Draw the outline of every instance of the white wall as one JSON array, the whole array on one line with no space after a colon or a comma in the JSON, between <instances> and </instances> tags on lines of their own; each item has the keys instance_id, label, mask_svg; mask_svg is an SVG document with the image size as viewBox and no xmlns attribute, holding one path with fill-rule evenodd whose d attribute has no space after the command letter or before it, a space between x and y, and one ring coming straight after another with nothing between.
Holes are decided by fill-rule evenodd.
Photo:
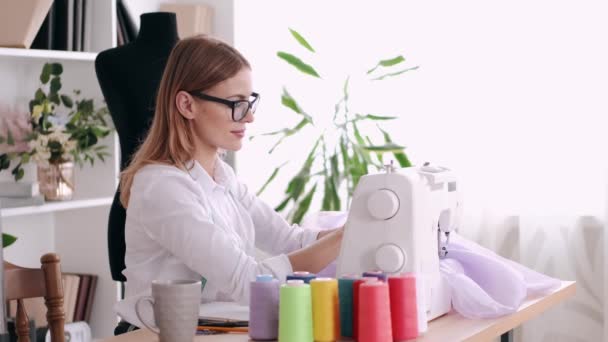
<instances>
[{"instance_id":1,"label":"white wall","mask_svg":"<svg viewBox=\"0 0 608 342\"><path fill-rule=\"evenodd\" d=\"M390 128L396 140L406 146L413 163L429 161L452 167L461 175L467 208L485 207L505 212L601 214L603 210L606 137L604 133L608 104L604 99L608 89L608 48L604 42L608 31L607 2L594 0L572 1L525 1L493 2L466 0L462 1L403 2L391 1L360 2L334 1L237 2L235 44L253 63L256 88L263 96L256 122L248 131L254 134L295 124L297 118L280 106L280 85L288 85L303 107L322 118L333 114L333 101L338 98L343 76L367 70L378 59L403 53L412 65L419 65L421 69L382 85L353 82L353 105L365 112L400 116L401 120ZM297 170L312 139L312 130L302 137L295 138L272 156L264 154L274 140L252 141L237 155L240 177L257 190L275 166L291 158L287 172L261 197L278 205L287 179ZM320 69L324 82L299 74L276 57L277 49L294 52ZM288 26L299 30L317 50L317 57L301 49L289 36Z\"/></svg>"}]
</instances>

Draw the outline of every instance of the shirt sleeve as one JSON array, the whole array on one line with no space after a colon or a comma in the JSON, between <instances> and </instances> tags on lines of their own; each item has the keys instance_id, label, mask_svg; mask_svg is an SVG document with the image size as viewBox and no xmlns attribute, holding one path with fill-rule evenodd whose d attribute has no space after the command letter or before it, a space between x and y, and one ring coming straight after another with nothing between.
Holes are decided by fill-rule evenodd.
<instances>
[{"instance_id":1,"label":"shirt sleeve","mask_svg":"<svg viewBox=\"0 0 608 342\"><path fill-rule=\"evenodd\" d=\"M198 184L185 175L176 174L165 176L144 186L144 193L139 194L141 203L139 218L143 224L145 232L154 240L194 271L205 277L209 283L220 284L235 301L245 302L249 301L249 284L258 274L271 274L278 279L283 279L293 271L288 257L282 254L260 261L256 260L241 249L232 235L213 223L209 212L202 199L203 193Z\"/></svg>"},{"instance_id":2,"label":"shirt sleeve","mask_svg":"<svg viewBox=\"0 0 608 342\"><path fill-rule=\"evenodd\" d=\"M256 235L255 243L257 247L264 251L272 254L289 253L293 251L309 245L316 241L318 234L321 230L303 228L295 224L291 225L271 207L253 193L249 191L247 186L240 182L236 182L237 190L239 199L248 211L251 216L255 227Z\"/></svg>"}]
</instances>

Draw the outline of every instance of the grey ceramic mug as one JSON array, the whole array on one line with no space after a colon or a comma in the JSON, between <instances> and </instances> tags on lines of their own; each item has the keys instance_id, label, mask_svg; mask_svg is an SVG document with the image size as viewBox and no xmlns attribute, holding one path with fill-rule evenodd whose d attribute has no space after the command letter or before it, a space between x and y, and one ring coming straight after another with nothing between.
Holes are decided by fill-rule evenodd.
<instances>
[{"instance_id":1,"label":"grey ceramic mug","mask_svg":"<svg viewBox=\"0 0 608 342\"><path fill-rule=\"evenodd\" d=\"M160 342L192 342L195 335L198 321L199 307L201 296L201 282L189 280L174 280L158 281L156 280L152 282L152 296L141 297L136 303L135 310L140 321L149 329L159 334ZM153 306L155 325L145 321L142 317L141 310L141 305L148 302Z\"/></svg>"}]
</instances>

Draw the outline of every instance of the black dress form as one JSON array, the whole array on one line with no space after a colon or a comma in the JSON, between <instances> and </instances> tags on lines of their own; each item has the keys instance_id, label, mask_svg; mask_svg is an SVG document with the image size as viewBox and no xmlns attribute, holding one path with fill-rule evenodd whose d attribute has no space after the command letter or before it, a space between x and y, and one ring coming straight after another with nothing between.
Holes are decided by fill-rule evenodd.
<instances>
[{"instance_id":1,"label":"black dress form","mask_svg":"<svg viewBox=\"0 0 608 342\"><path fill-rule=\"evenodd\" d=\"M176 17L174 13L159 12L142 14L139 33L136 39L131 43L104 51L98 54L95 63L97 77L119 137L121 152L121 172L127 166L133 154L145 136L152 121L157 91L169 54L178 40ZM108 236L109 259L112 278L117 281L127 281L122 272L125 267L125 244L124 229L126 213L119 200L120 192L117 191L109 215Z\"/></svg>"}]
</instances>

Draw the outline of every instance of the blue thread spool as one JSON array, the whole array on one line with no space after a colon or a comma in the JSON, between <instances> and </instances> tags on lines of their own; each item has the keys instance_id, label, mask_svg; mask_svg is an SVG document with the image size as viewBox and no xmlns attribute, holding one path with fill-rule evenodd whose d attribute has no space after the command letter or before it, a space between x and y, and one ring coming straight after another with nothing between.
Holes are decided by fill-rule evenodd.
<instances>
[{"instance_id":1,"label":"blue thread spool","mask_svg":"<svg viewBox=\"0 0 608 342\"><path fill-rule=\"evenodd\" d=\"M372 270L370 271L365 272L361 275L364 277L375 277L379 280L386 282L387 280L387 274L381 271L377 270Z\"/></svg>"},{"instance_id":2,"label":"blue thread spool","mask_svg":"<svg viewBox=\"0 0 608 342\"><path fill-rule=\"evenodd\" d=\"M358 276L355 275L346 275L338 279L339 308L340 316L341 336L352 338L353 334L354 305L353 300L353 285Z\"/></svg>"},{"instance_id":3,"label":"blue thread spool","mask_svg":"<svg viewBox=\"0 0 608 342\"><path fill-rule=\"evenodd\" d=\"M252 340L277 340L279 317L279 291L280 285L278 280L271 275L265 274L256 276L256 281L250 283L250 304L249 327L249 334Z\"/></svg>"},{"instance_id":4,"label":"blue thread spool","mask_svg":"<svg viewBox=\"0 0 608 342\"><path fill-rule=\"evenodd\" d=\"M302 280L305 282L304 283L308 284L311 280L316 278L316 275L312 273L308 272L300 271L296 271L286 277L286 281L293 280Z\"/></svg>"}]
</instances>

